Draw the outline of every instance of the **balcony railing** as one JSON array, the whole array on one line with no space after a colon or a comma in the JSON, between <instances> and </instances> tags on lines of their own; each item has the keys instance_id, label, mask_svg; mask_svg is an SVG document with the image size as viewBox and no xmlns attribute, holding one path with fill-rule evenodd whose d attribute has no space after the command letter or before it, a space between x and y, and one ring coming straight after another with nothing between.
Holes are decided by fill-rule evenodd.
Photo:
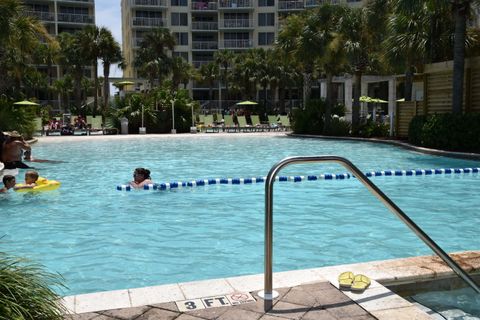
<instances>
[{"instance_id":1,"label":"balcony railing","mask_svg":"<svg viewBox=\"0 0 480 320\"><path fill-rule=\"evenodd\" d=\"M194 11L200 11L217 10L217 4L216 2L200 1L192 1L191 5L191 9Z\"/></svg>"},{"instance_id":2,"label":"balcony railing","mask_svg":"<svg viewBox=\"0 0 480 320\"><path fill-rule=\"evenodd\" d=\"M167 5L168 7L167 0L130 0L130 5L135 6L155 7L165 7L166 9Z\"/></svg>"},{"instance_id":3,"label":"balcony railing","mask_svg":"<svg viewBox=\"0 0 480 320\"><path fill-rule=\"evenodd\" d=\"M253 47L253 43L252 40L246 39L248 40L224 40L223 43L223 48L240 49L246 49L251 48Z\"/></svg>"},{"instance_id":4,"label":"balcony railing","mask_svg":"<svg viewBox=\"0 0 480 320\"><path fill-rule=\"evenodd\" d=\"M219 2L219 6L221 9L225 9L244 8L253 8L253 5L251 0L220 0Z\"/></svg>"},{"instance_id":5,"label":"balcony railing","mask_svg":"<svg viewBox=\"0 0 480 320\"><path fill-rule=\"evenodd\" d=\"M83 3L92 3L95 1L93 0L60 0L57 2L68 2Z\"/></svg>"},{"instance_id":6,"label":"balcony railing","mask_svg":"<svg viewBox=\"0 0 480 320\"><path fill-rule=\"evenodd\" d=\"M220 21L220 27L223 28L232 29L245 28L252 28L254 27L252 19L225 19Z\"/></svg>"},{"instance_id":7,"label":"balcony railing","mask_svg":"<svg viewBox=\"0 0 480 320\"><path fill-rule=\"evenodd\" d=\"M41 21L54 21L55 19L54 13L38 11L25 11L25 15L26 14L29 16L34 17Z\"/></svg>"},{"instance_id":8,"label":"balcony railing","mask_svg":"<svg viewBox=\"0 0 480 320\"><path fill-rule=\"evenodd\" d=\"M94 17L90 15L75 14L63 13L59 13L57 17L58 21L60 22L77 23L86 24L90 24L94 23Z\"/></svg>"},{"instance_id":9,"label":"balcony railing","mask_svg":"<svg viewBox=\"0 0 480 320\"><path fill-rule=\"evenodd\" d=\"M278 4L278 9L281 10L300 10L304 9L304 2L302 1L279 1Z\"/></svg>"},{"instance_id":10,"label":"balcony railing","mask_svg":"<svg viewBox=\"0 0 480 320\"><path fill-rule=\"evenodd\" d=\"M203 65L207 64L211 62L213 62L213 60L207 61L208 60L205 60L201 61L194 61L192 62L195 68L199 68Z\"/></svg>"},{"instance_id":11,"label":"balcony railing","mask_svg":"<svg viewBox=\"0 0 480 320\"><path fill-rule=\"evenodd\" d=\"M217 50L218 48L218 42L216 41L192 41L192 49L195 50Z\"/></svg>"},{"instance_id":12,"label":"balcony railing","mask_svg":"<svg viewBox=\"0 0 480 320\"><path fill-rule=\"evenodd\" d=\"M138 26L157 27L161 27L166 26L166 19L160 18L149 18L137 17L133 17L132 20L132 25L134 26Z\"/></svg>"},{"instance_id":13,"label":"balcony railing","mask_svg":"<svg viewBox=\"0 0 480 320\"><path fill-rule=\"evenodd\" d=\"M132 43L133 47L140 47L141 44L144 39L145 38L137 37L133 37L132 39Z\"/></svg>"},{"instance_id":14,"label":"balcony railing","mask_svg":"<svg viewBox=\"0 0 480 320\"><path fill-rule=\"evenodd\" d=\"M218 22L207 22L199 21L195 21L193 22L192 23L192 30L213 31L219 30L218 29Z\"/></svg>"}]
</instances>

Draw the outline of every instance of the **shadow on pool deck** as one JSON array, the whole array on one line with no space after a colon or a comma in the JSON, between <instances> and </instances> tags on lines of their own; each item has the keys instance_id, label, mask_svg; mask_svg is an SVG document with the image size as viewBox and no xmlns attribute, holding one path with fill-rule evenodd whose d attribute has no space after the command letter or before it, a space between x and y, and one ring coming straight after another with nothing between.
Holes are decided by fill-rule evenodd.
<instances>
[{"instance_id":1,"label":"shadow on pool deck","mask_svg":"<svg viewBox=\"0 0 480 320\"><path fill-rule=\"evenodd\" d=\"M289 288L278 289L280 296L273 301L273 308L265 312L265 302L255 292L251 292L257 302L235 306L211 308L185 312L180 312L174 302L131 308L120 309L66 316L65 319L80 320L134 320L145 320L149 319L168 320L190 320L213 319L250 320L270 320L293 319L311 320L315 319L322 320L350 319L360 320L377 319L342 292L326 281Z\"/></svg>"}]
</instances>

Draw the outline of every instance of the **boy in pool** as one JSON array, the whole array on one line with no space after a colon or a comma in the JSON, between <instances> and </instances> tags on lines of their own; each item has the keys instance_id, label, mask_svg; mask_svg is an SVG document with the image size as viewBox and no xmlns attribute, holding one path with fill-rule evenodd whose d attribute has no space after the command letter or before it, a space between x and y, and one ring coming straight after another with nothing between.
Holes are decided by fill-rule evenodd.
<instances>
[{"instance_id":1,"label":"boy in pool","mask_svg":"<svg viewBox=\"0 0 480 320\"><path fill-rule=\"evenodd\" d=\"M153 183L150 176L150 170L143 168L136 168L133 174L133 176L134 180L130 182L130 185L135 188L143 188L144 185L151 184Z\"/></svg>"},{"instance_id":2,"label":"boy in pool","mask_svg":"<svg viewBox=\"0 0 480 320\"><path fill-rule=\"evenodd\" d=\"M3 181L4 187L0 189L0 193L5 193L10 189L14 188L16 181L15 176L10 175L7 175L3 176Z\"/></svg>"},{"instance_id":3,"label":"boy in pool","mask_svg":"<svg viewBox=\"0 0 480 320\"><path fill-rule=\"evenodd\" d=\"M18 186L14 187L14 190L27 189L33 189L36 185L37 187L36 181L37 181L39 177L38 172L32 170L25 172L25 184L21 186Z\"/></svg>"}]
</instances>

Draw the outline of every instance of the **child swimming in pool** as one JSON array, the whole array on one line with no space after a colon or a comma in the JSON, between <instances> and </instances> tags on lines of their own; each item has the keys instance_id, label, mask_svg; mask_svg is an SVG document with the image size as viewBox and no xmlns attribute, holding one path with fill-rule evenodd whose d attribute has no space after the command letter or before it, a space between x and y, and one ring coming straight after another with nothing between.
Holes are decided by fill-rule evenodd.
<instances>
[{"instance_id":1,"label":"child swimming in pool","mask_svg":"<svg viewBox=\"0 0 480 320\"><path fill-rule=\"evenodd\" d=\"M5 193L10 189L14 188L16 181L15 176L10 175L7 175L3 176L3 181L4 187L0 189L0 193Z\"/></svg>"},{"instance_id":2,"label":"child swimming in pool","mask_svg":"<svg viewBox=\"0 0 480 320\"><path fill-rule=\"evenodd\" d=\"M36 181L38 180L39 176L37 171L30 170L25 173L25 184L21 186L14 187L14 190L27 189L32 189L37 186Z\"/></svg>"},{"instance_id":3,"label":"child swimming in pool","mask_svg":"<svg viewBox=\"0 0 480 320\"><path fill-rule=\"evenodd\" d=\"M133 174L133 176L134 180L130 182L130 185L135 188L143 188L144 185L151 184L153 183L150 176L150 170L143 168L136 168Z\"/></svg>"}]
</instances>

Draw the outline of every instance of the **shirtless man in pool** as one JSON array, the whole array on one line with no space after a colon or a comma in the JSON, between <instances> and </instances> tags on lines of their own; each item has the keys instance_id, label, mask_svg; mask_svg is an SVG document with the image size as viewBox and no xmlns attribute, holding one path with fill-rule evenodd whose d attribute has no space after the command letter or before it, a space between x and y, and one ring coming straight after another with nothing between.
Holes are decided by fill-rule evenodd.
<instances>
[{"instance_id":1,"label":"shirtless man in pool","mask_svg":"<svg viewBox=\"0 0 480 320\"><path fill-rule=\"evenodd\" d=\"M3 150L2 154L3 158L2 160L5 166L4 169L27 168L31 168L22 161L22 157L24 150L27 154L31 153L31 148L29 144L25 142L22 136L17 132L14 131L7 135L6 136L6 140L3 145Z\"/></svg>"}]
</instances>

